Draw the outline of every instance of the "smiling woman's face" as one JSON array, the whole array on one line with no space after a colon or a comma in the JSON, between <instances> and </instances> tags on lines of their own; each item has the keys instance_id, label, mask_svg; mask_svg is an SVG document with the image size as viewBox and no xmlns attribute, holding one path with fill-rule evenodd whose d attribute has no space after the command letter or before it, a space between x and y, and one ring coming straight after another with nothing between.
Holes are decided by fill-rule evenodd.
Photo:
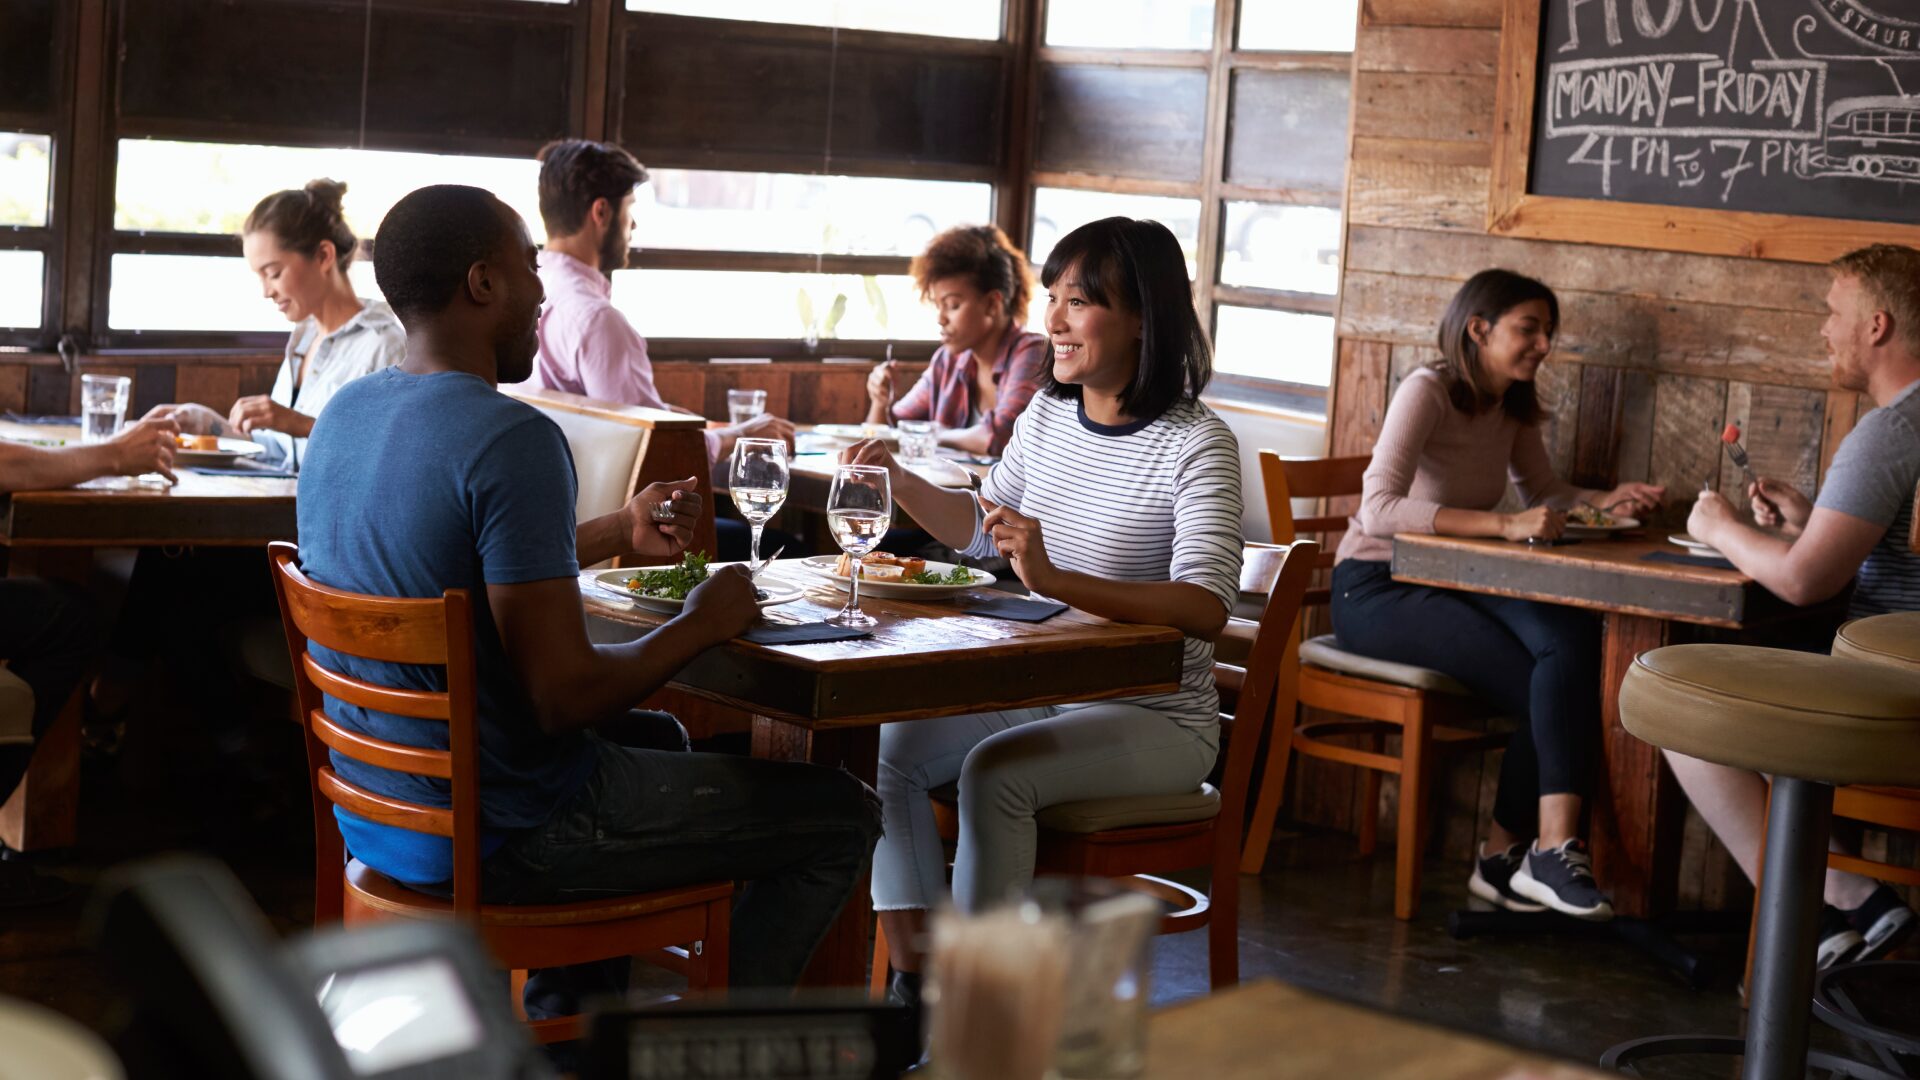
<instances>
[{"instance_id":1,"label":"smiling woman's face","mask_svg":"<svg viewBox=\"0 0 1920 1080\"><path fill-rule=\"evenodd\" d=\"M263 296L275 305L289 322L298 322L317 312L326 295L328 278L334 266L331 243L325 241L315 256L307 256L281 246L271 229L260 229L243 236L243 254L248 265L260 280Z\"/></svg>"},{"instance_id":2,"label":"smiling woman's face","mask_svg":"<svg viewBox=\"0 0 1920 1080\"><path fill-rule=\"evenodd\" d=\"M1502 389L1512 383L1534 381L1541 365L1551 353L1555 330L1546 300L1537 299L1521 303L1506 311L1489 327L1484 320L1475 319L1471 331L1479 348L1480 363L1487 376Z\"/></svg>"},{"instance_id":3,"label":"smiling woman's face","mask_svg":"<svg viewBox=\"0 0 1920 1080\"><path fill-rule=\"evenodd\" d=\"M1117 394L1132 382L1140 360L1141 319L1139 315L1093 302L1080 290L1077 265L1064 271L1049 288L1045 325L1054 350L1053 371L1055 381Z\"/></svg>"}]
</instances>

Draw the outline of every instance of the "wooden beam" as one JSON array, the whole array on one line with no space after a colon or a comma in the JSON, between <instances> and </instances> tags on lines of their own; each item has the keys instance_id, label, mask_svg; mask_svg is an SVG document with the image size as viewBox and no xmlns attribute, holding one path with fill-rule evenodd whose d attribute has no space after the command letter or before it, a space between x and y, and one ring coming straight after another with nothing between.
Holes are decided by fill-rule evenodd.
<instances>
[{"instance_id":1,"label":"wooden beam","mask_svg":"<svg viewBox=\"0 0 1920 1080\"><path fill-rule=\"evenodd\" d=\"M91 333L106 329L105 257L101 234L111 228L116 151L110 136L110 23L107 0L80 0L71 6L75 13L70 87L55 157L65 183L63 192L57 192L53 226L63 234L58 320L47 329L53 339L73 331L84 346Z\"/></svg>"}]
</instances>

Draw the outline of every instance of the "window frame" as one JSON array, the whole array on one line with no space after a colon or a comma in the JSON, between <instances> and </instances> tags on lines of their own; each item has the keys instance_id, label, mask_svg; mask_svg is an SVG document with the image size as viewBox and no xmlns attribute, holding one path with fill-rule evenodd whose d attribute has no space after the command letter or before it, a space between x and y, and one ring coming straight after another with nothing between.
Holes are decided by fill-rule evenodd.
<instances>
[{"instance_id":1,"label":"window frame","mask_svg":"<svg viewBox=\"0 0 1920 1080\"><path fill-rule=\"evenodd\" d=\"M77 4L58 4L55 11L52 68L57 85L52 112L25 112L0 110L0 130L47 136L49 143L49 170L46 215L43 225L0 227L0 250L38 251L42 257L42 281L39 325L32 327L0 327L0 349L54 351L62 335L65 318L67 251L72 242L66 209L72 196L74 175L72 151L76 111L71 88L75 85L76 43L80 30Z\"/></svg>"}]
</instances>

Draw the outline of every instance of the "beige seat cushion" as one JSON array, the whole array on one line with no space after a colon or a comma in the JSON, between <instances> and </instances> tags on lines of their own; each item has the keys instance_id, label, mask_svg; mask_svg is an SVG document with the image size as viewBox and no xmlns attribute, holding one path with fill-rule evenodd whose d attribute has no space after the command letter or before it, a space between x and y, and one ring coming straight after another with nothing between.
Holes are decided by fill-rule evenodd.
<instances>
[{"instance_id":1,"label":"beige seat cushion","mask_svg":"<svg viewBox=\"0 0 1920 1080\"><path fill-rule=\"evenodd\" d=\"M1920 671L1920 612L1900 612L1852 620L1840 627L1833 644L1832 655L1901 667Z\"/></svg>"},{"instance_id":2,"label":"beige seat cushion","mask_svg":"<svg viewBox=\"0 0 1920 1080\"><path fill-rule=\"evenodd\" d=\"M1620 711L1625 729L1648 743L1704 760L1830 784L1920 785L1920 673L1846 658L1746 646L1695 644L1654 649L1637 657L1621 688Z\"/></svg>"},{"instance_id":3,"label":"beige seat cushion","mask_svg":"<svg viewBox=\"0 0 1920 1080\"><path fill-rule=\"evenodd\" d=\"M1334 634L1315 636L1303 642L1299 653L1302 663L1340 673L1422 690L1465 696L1471 696L1471 691L1451 677L1440 672L1411 665L1376 659L1345 651L1338 646Z\"/></svg>"},{"instance_id":4,"label":"beige seat cushion","mask_svg":"<svg viewBox=\"0 0 1920 1080\"><path fill-rule=\"evenodd\" d=\"M1178 795L1122 796L1070 802L1042 808L1035 817L1039 827L1053 831L1083 834L1128 827L1182 824L1209 820L1219 815L1220 794L1212 785L1203 783L1197 791ZM949 783L933 788L929 794L936 801L952 804L958 801L957 784Z\"/></svg>"},{"instance_id":5,"label":"beige seat cushion","mask_svg":"<svg viewBox=\"0 0 1920 1080\"><path fill-rule=\"evenodd\" d=\"M0 745L29 745L33 742L32 723L35 706L35 694L30 686L0 663Z\"/></svg>"},{"instance_id":6,"label":"beige seat cushion","mask_svg":"<svg viewBox=\"0 0 1920 1080\"><path fill-rule=\"evenodd\" d=\"M583 522L611 513L626 503L634 480L637 461L649 430L634 423L544 406L536 402L535 407L559 426L569 445L577 478L576 521Z\"/></svg>"}]
</instances>

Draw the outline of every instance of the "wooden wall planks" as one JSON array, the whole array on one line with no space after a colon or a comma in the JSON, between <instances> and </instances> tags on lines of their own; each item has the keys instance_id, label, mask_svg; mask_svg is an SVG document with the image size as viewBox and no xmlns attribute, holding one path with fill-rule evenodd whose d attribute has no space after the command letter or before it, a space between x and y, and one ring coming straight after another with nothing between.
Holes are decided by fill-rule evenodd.
<instances>
[{"instance_id":1,"label":"wooden wall planks","mask_svg":"<svg viewBox=\"0 0 1920 1080\"><path fill-rule=\"evenodd\" d=\"M1541 278L1560 293L1563 324L1554 361L1542 370L1542 394L1557 414L1544 433L1557 466L1583 485L1598 487L1633 479L1667 485L1675 501L1650 524L1678 531L1703 483L1744 505L1743 480L1722 454L1718 433L1729 420L1740 421L1756 469L1814 492L1838 445L1872 402L1834 386L1820 333L1830 275L1818 265L1517 239L1487 233L1501 0L1364 0L1356 48L1339 350L1330 444L1334 453L1364 453L1376 437L1389 397L1410 370L1437 359L1433 330L1453 291L1476 271L1496 265ZM1436 782L1437 848L1463 859L1467 832L1483 831L1498 756L1459 762ZM1679 890L1684 906L1713 908L1745 904L1752 894L1708 831L1696 821L1690 824ZM1321 779L1318 773L1302 778L1294 813L1307 823L1352 828L1338 811L1351 789L1335 780L1326 793L1303 789Z\"/></svg>"}]
</instances>

